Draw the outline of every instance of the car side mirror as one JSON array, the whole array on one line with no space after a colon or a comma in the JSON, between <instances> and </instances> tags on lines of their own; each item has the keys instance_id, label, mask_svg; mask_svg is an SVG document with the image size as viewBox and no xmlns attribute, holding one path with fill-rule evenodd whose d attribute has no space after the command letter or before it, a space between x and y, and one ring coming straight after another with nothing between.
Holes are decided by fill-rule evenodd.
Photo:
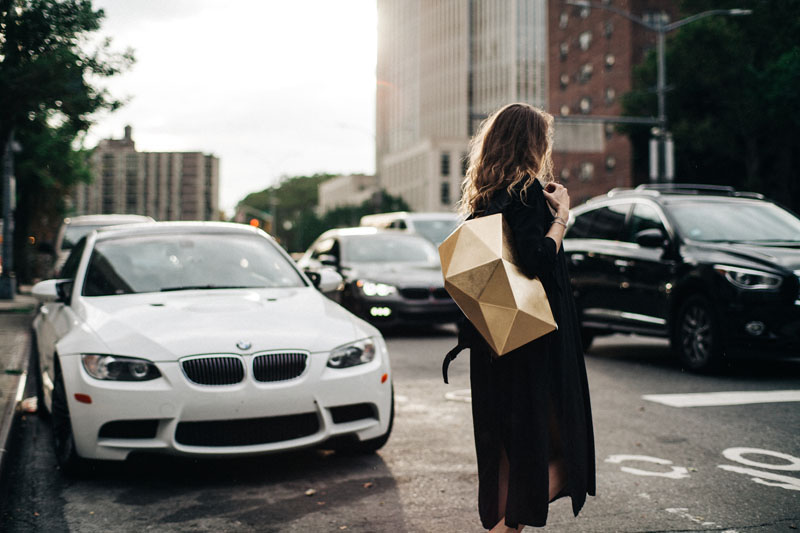
<instances>
[{"instance_id":1,"label":"car side mirror","mask_svg":"<svg viewBox=\"0 0 800 533\"><path fill-rule=\"evenodd\" d=\"M641 246L647 248L655 248L664 247L668 241L662 230L655 228L649 228L641 231L635 234L634 241Z\"/></svg>"},{"instance_id":2,"label":"car side mirror","mask_svg":"<svg viewBox=\"0 0 800 533\"><path fill-rule=\"evenodd\" d=\"M324 293L332 292L340 290L343 286L343 277L331 268L325 268L318 271L305 271L305 273L309 278L317 289Z\"/></svg>"},{"instance_id":3,"label":"car side mirror","mask_svg":"<svg viewBox=\"0 0 800 533\"><path fill-rule=\"evenodd\" d=\"M74 284L74 280L61 280L56 283L55 287L58 297L57 301L61 302L67 305L69 305L71 301Z\"/></svg>"},{"instance_id":4,"label":"car side mirror","mask_svg":"<svg viewBox=\"0 0 800 533\"><path fill-rule=\"evenodd\" d=\"M326 266L337 267L339 263L338 257L334 255L330 254L323 254L317 257L317 261L321 264Z\"/></svg>"},{"instance_id":5,"label":"car side mirror","mask_svg":"<svg viewBox=\"0 0 800 533\"><path fill-rule=\"evenodd\" d=\"M41 303L60 302L67 304L71 301L72 291L74 284L73 280L48 279L40 282L34 285L31 290L31 295Z\"/></svg>"}]
</instances>

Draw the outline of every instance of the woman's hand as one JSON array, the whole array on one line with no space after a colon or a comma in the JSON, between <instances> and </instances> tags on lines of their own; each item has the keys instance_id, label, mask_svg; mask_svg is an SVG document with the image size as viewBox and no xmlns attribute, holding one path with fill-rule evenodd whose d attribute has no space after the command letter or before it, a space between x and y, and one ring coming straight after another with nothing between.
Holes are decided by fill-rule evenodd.
<instances>
[{"instance_id":1,"label":"woman's hand","mask_svg":"<svg viewBox=\"0 0 800 533\"><path fill-rule=\"evenodd\" d=\"M567 189L562 185L551 181L544 189L543 193L547 202L555 213L555 215L560 217L566 222L569 216L570 200Z\"/></svg>"}]
</instances>

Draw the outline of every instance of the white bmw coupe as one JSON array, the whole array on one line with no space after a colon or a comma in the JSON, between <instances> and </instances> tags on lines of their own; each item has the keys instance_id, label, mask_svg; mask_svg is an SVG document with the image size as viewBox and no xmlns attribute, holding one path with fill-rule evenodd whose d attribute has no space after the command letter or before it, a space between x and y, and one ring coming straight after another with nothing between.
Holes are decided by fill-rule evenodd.
<instances>
[{"instance_id":1,"label":"white bmw coupe","mask_svg":"<svg viewBox=\"0 0 800 533\"><path fill-rule=\"evenodd\" d=\"M337 449L368 452L379 449L389 438L394 414L392 383L388 352L379 331L324 296L319 290L331 290L342 281L338 273L326 272L309 279L267 233L238 223L141 223L100 229L78 242L57 280L44 280L33 287L33 294L42 304L33 324L36 352L32 368L39 376L39 401L51 414L56 455L63 470L73 469L85 459L124 460L131 452L148 451L203 456L265 453L324 444Z\"/></svg>"}]
</instances>

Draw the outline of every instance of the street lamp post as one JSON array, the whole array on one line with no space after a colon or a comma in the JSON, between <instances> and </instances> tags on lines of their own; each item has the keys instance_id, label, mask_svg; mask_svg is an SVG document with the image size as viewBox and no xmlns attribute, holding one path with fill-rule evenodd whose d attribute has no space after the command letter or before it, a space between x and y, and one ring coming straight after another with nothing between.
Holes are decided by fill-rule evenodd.
<instances>
[{"instance_id":1,"label":"street lamp post","mask_svg":"<svg viewBox=\"0 0 800 533\"><path fill-rule=\"evenodd\" d=\"M674 151L671 134L667 128L667 121L665 96L667 88L666 81L665 39L667 33L699 19L714 15L735 16L749 15L753 11L748 9L716 9L702 12L671 23L667 24L663 15L658 17L655 23L648 22L642 18L612 6L584 0L566 0L566 4L579 7L603 9L624 17L639 25L657 33L657 76L658 126L652 129L653 137L650 144L650 175L651 181L662 182L671 182L674 177Z\"/></svg>"}]
</instances>

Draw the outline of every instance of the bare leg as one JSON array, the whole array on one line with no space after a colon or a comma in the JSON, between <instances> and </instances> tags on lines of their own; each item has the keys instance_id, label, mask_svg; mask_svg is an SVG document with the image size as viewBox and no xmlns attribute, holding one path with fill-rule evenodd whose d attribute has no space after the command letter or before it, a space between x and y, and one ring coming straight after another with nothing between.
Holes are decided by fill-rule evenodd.
<instances>
[{"instance_id":1,"label":"bare leg","mask_svg":"<svg viewBox=\"0 0 800 533\"><path fill-rule=\"evenodd\" d=\"M549 462L549 499L551 502L566 485L566 479L564 465L562 460L559 459Z\"/></svg>"},{"instance_id":2,"label":"bare leg","mask_svg":"<svg viewBox=\"0 0 800 533\"><path fill-rule=\"evenodd\" d=\"M502 449L499 463L498 474L498 514L500 518L499 522L490 530L490 533L508 533L521 531L524 526L521 525L516 528L511 528L505 525L505 513L508 491L509 469L509 464L505 449Z\"/></svg>"}]
</instances>

